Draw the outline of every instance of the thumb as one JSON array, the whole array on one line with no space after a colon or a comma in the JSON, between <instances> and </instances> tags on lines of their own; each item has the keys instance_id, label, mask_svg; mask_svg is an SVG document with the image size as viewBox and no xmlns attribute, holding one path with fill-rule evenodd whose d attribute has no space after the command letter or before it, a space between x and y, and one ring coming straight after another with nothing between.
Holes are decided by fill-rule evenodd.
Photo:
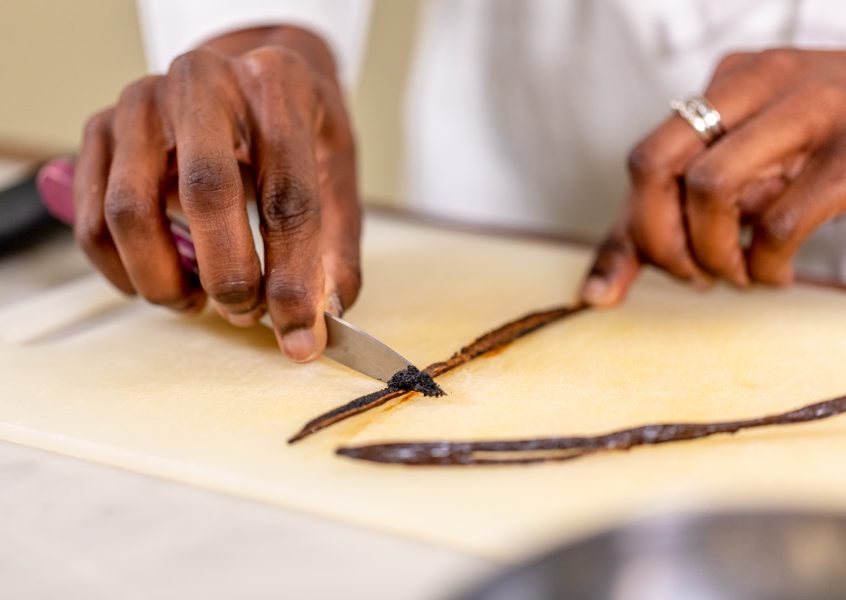
<instances>
[{"instance_id":1,"label":"thumb","mask_svg":"<svg viewBox=\"0 0 846 600\"><path fill-rule=\"evenodd\" d=\"M602 308L616 305L624 299L630 287L640 271L641 263L639 259L633 242L626 231L622 229L616 229L597 249L593 264L587 275L580 292L580 297L583 302L589 305Z\"/></svg>"}]
</instances>

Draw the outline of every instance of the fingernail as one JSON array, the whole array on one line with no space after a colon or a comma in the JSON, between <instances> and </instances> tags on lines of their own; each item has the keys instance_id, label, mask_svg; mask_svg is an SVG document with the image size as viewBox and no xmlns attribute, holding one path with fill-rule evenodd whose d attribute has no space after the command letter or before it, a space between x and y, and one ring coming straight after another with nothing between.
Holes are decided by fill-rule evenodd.
<instances>
[{"instance_id":1,"label":"fingernail","mask_svg":"<svg viewBox=\"0 0 846 600\"><path fill-rule=\"evenodd\" d=\"M234 313L227 310L224 305L212 299L211 303L217 313L228 322L233 325L240 327L250 327L256 324L264 314L264 308L259 306L247 312L241 313Z\"/></svg>"},{"instance_id":2,"label":"fingernail","mask_svg":"<svg viewBox=\"0 0 846 600\"><path fill-rule=\"evenodd\" d=\"M746 288L750 286L750 280L746 272L742 270L736 277L734 282L736 286L742 288Z\"/></svg>"},{"instance_id":3,"label":"fingernail","mask_svg":"<svg viewBox=\"0 0 846 600\"><path fill-rule=\"evenodd\" d=\"M226 317L231 324L240 327L250 327L258 323L264 313L263 309L259 307L249 312L240 314L235 314L229 313Z\"/></svg>"},{"instance_id":4,"label":"fingernail","mask_svg":"<svg viewBox=\"0 0 846 600\"><path fill-rule=\"evenodd\" d=\"M198 294L192 299L190 304L186 311L187 313L192 314L198 314L202 313L205 307L206 303L206 298L204 294Z\"/></svg>"},{"instance_id":5,"label":"fingernail","mask_svg":"<svg viewBox=\"0 0 846 600\"><path fill-rule=\"evenodd\" d=\"M704 292L709 290L713 285L713 280L710 278L701 274L695 274L691 277L690 282L695 290L700 292Z\"/></svg>"},{"instance_id":6,"label":"fingernail","mask_svg":"<svg viewBox=\"0 0 846 600\"><path fill-rule=\"evenodd\" d=\"M195 291L178 304L170 307L186 314L198 314L202 312L205 307L206 301L206 295L201 291Z\"/></svg>"},{"instance_id":7,"label":"fingernail","mask_svg":"<svg viewBox=\"0 0 846 600\"><path fill-rule=\"evenodd\" d=\"M306 362L313 359L317 356L316 340L314 334L311 329L296 329L285 334L282 338L282 348L285 354L292 360L296 362Z\"/></svg>"},{"instance_id":8,"label":"fingernail","mask_svg":"<svg viewBox=\"0 0 846 600\"><path fill-rule=\"evenodd\" d=\"M325 308L325 311L335 316L340 318L343 313L343 306L339 296L336 292L327 297Z\"/></svg>"},{"instance_id":9,"label":"fingernail","mask_svg":"<svg viewBox=\"0 0 846 600\"><path fill-rule=\"evenodd\" d=\"M210 299L210 304L217 314L226 320L227 315L220 304L216 301L214 299Z\"/></svg>"},{"instance_id":10,"label":"fingernail","mask_svg":"<svg viewBox=\"0 0 846 600\"><path fill-rule=\"evenodd\" d=\"M582 290L582 297L584 301L591 305L601 305L607 302L610 289L609 285L604 279L597 277L590 277L585 283Z\"/></svg>"}]
</instances>

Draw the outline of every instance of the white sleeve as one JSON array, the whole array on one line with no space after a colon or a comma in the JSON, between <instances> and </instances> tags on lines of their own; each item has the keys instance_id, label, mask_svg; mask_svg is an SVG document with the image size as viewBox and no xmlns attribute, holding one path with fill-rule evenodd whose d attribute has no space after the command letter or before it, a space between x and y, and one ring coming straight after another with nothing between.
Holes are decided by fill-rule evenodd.
<instances>
[{"instance_id":1,"label":"white sleeve","mask_svg":"<svg viewBox=\"0 0 846 600\"><path fill-rule=\"evenodd\" d=\"M794 30L794 42L799 46L842 49L846 42L846 6L841 2L833 2L826 0L804 0L798 8Z\"/></svg>"},{"instance_id":2,"label":"white sleeve","mask_svg":"<svg viewBox=\"0 0 846 600\"><path fill-rule=\"evenodd\" d=\"M148 67L151 72L165 72L173 58L222 33L244 28L282 24L289 24L309 29L322 36L334 53L342 83L350 90L356 81L366 41L371 0L137 0Z\"/></svg>"}]
</instances>

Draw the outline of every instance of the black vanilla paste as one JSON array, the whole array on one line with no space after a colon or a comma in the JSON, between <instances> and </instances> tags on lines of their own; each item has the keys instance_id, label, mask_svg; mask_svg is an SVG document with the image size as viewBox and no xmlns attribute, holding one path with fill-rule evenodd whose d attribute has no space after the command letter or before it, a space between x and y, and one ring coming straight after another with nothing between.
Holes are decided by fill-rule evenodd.
<instances>
[{"instance_id":1,"label":"black vanilla paste","mask_svg":"<svg viewBox=\"0 0 846 600\"><path fill-rule=\"evenodd\" d=\"M392 376L387 385L387 389L394 389L409 392L414 391L430 397L439 397L446 394L443 390L426 371L421 371L411 364L406 369L399 371Z\"/></svg>"}]
</instances>

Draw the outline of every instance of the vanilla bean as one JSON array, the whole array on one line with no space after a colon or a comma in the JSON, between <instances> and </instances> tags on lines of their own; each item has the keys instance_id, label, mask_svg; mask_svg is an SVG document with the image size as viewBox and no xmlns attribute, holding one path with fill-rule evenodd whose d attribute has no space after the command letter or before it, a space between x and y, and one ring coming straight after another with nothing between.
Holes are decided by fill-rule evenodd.
<instances>
[{"instance_id":1,"label":"vanilla bean","mask_svg":"<svg viewBox=\"0 0 846 600\"><path fill-rule=\"evenodd\" d=\"M655 424L620 430L601 435L502 441L450 442L403 442L339 448L336 453L351 458L382 463L429 466L442 465L462 466L469 465L522 464L571 460L599 451L626 450L634 447L692 440L719 434L732 434L741 430L770 426L778 426L822 420L846 413L846 395L833 399L808 405L791 411L762 417L742 420L704 423L677 423Z\"/></svg>"},{"instance_id":2,"label":"vanilla bean","mask_svg":"<svg viewBox=\"0 0 846 600\"><path fill-rule=\"evenodd\" d=\"M431 364L420 372L431 378L437 377L479 356L500 348L544 326L577 313L587 308L584 304L573 306L562 306L529 314L519 319L509 322L482 336L460 350L444 361ZM425 390L419 387L404 388L392 387L391 383L402 380L403 370L395 375L386 388L355 399L350 402L321 415L310 421L287 442L294 443L333 424L382 405L395 398Z\"/></svg>"}]
</instances>

